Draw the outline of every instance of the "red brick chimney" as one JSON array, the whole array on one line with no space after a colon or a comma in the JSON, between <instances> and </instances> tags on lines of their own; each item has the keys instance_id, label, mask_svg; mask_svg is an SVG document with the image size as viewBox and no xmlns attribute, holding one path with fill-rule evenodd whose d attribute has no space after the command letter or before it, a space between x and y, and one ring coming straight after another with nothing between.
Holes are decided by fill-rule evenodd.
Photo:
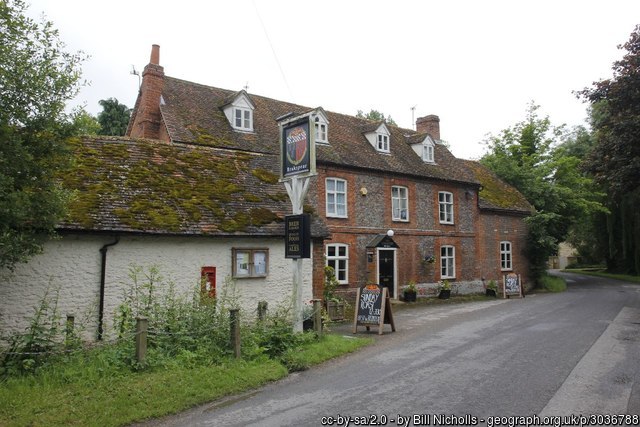
<instances>
[{"instance_id":1,"label":"red brick chimney","mask_svg":"<svg viewBox=\"0 0 640 427\"><path fill-rule=\"evenodd\" d=\"M163 67L159 65L159 45L153 44L149 64L145 66L142 74L143 78L142 82L132 117L132 123L129 124L127 135L134 137L157 139L161 139L161 125L160 100L164 84L164 71Z\"/></svg>"},{"instance_id":2,"label":"red brick chimney","mask_svg":"<svg viewBox=\"0 0 640 427\"><path fill-rule=\"evenodd\" d=\"M432 136L436 140L440 140L440 128L439 124L440 118L436 115L427 115L429 116L421 117L416 119L416 129L418 133L427 133Z\"/></svg>"}]
</instances>

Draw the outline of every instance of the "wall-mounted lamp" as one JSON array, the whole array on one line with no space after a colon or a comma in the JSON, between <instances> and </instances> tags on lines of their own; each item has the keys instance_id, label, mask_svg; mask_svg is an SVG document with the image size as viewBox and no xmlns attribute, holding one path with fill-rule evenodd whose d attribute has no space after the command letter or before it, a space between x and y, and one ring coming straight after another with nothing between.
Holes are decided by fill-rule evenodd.
<instances>
[{"instance_id":1,"label":"wall-mounted lamp","mask_svg":"<svg viewBox=\"0 0 640 427\"><path fill-rule=\"evenodd\" d=\"M390 229L391 230L386 231L388 232L386 233L388 237L393 237L394 235L394 231Z\"/></svg>"}]
</instances>

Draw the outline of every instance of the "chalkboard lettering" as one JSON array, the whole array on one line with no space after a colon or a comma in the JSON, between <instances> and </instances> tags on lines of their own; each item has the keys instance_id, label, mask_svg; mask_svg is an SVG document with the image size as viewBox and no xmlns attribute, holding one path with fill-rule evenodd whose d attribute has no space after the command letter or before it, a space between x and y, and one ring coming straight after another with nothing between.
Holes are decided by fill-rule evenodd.
<instances>
[{"instance_id":1,"label":"chalkboard lettering","mask_svg":"<svg viewBox=\"0 0 640 427\"><path fill-rule=\"evenodd\" d=\"M382 334L383 325L387 323L391 325L393 331L395 331L395 325L393 319L390 302L387 289L377 285L373 284L364 286L358 290L356 311L354 319L354 323L353 332L356 333L358 324L366 326L368 331L370 325L377 325L379 328L379 334Z\"/></svg>"}]
</instances>

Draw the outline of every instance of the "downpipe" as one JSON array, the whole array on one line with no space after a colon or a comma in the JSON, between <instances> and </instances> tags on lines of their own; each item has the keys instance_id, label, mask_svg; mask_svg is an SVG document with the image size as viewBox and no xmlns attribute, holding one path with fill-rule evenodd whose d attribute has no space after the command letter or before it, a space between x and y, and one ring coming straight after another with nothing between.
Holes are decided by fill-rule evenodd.
<instances>
[{"instance_id":1,"label":"downpipe","mask_svg":"<svg viewBox=\"0 0 640 427\"><path fill-rule=\"evenodd\" d=\"M103 324L104 312L105 290L106 266L108 248L115 245L119 243L120 237L116 236L114 241L110 243L105 244L100 248L101 258L101 268L100 285L99 302L98 323L97 340L100 341L103 339Z\"/></svg>"}]
</instances>

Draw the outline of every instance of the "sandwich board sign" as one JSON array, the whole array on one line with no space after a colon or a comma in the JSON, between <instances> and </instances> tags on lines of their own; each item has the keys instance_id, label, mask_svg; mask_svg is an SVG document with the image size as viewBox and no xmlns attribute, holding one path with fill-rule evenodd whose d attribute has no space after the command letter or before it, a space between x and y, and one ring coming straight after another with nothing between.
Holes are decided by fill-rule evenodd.
<instances>
[{"instance_id":1,"label":"sandwich board sign","mask_svg":"<svg viewBox=\"0 0 640 427\"><path fill-rule=\"evenodd\" d=\"M515 273L511 273L503 277L503 297L508 298L513 295L518 296L524 298L523 290L522 289L521 276Z\"/></svg>"},{"instance_id":2,"label":"sandwich board sign","mask_svg":"<svg viewBox=\"0 0 640 427\"><path fill-rule=\"evenodd\" d=\"M390 324L393 333L395 330L395 325L393 317L388 289L375 284L370 284L359 288L357 292L356 303L357 304L354 315L353 334L357 333L357 326L365 326L368 332L371 326L378 326L378 331L379 335L383 335L383 328L384 324Z\"/></svg>"}]
</instances>

